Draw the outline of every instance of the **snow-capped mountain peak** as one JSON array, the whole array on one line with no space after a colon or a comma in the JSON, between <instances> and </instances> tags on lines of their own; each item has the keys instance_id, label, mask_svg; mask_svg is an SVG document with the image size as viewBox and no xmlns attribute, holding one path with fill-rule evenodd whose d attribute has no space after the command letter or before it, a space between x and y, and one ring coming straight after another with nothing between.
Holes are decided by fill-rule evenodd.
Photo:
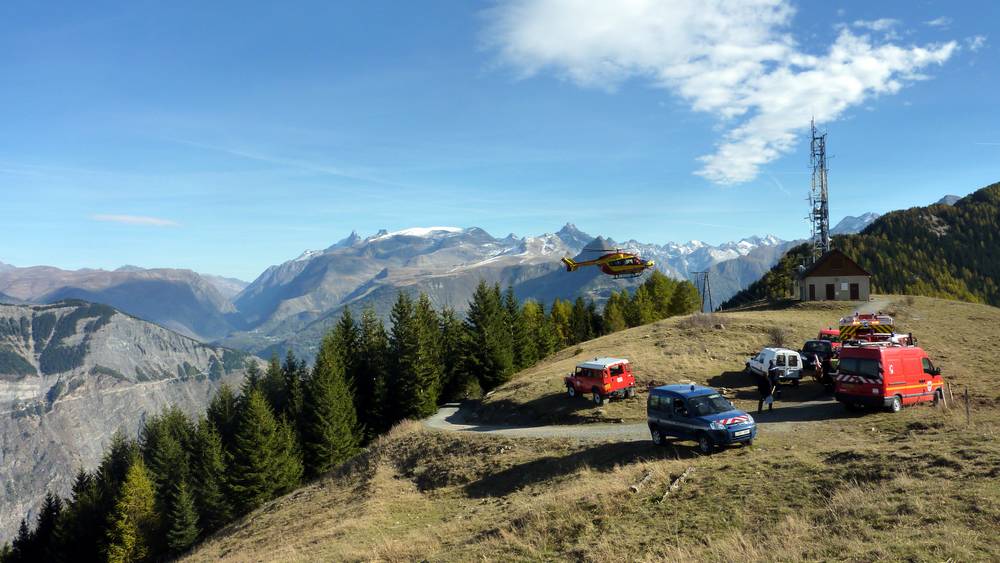
<instances>
[{"instance_id":1,"label":"snow-capped mountain peak","mask_svg":"<svg viewBox=\"0 0 1000 563\"><path fill-rule=\"evenodd\" d=\"M416 227L404 229L398 231L388 232L384 230L380 230L378 234L368 240L376 240L388 238L404 236L411 237L429 237L437 235L461 233L466 230L458 227L436 226L431 227Z\"/></svg>"}]
</instances>

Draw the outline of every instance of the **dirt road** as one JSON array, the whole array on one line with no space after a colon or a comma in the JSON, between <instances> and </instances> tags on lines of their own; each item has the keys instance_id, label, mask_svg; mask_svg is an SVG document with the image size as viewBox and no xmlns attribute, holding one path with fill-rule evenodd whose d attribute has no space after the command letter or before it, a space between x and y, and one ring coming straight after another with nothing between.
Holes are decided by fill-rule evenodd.
<instances>
[{"instance_id":1,"label":"dirt road","mask_svg":"<svg viewBox=\"0 0 1000 563\"><path fill-rule=\"evenodd\" d=\"M434 415L424 420L424 425L429 428L448 431L495 434L510 437L545 438L572 438L589 441L628 441L649 440L648 427L642 423L620 424L591 424L532 426L506 426L477 424L469 419L459 404L450 404L443 407ZM835 419L852 417L834 400L815 400L806 402L784 403L779 402L773 411L766 411L760 414L753 413L761 432L787 432L802 424L812 424Z\"/></svg>"}]
</instances>

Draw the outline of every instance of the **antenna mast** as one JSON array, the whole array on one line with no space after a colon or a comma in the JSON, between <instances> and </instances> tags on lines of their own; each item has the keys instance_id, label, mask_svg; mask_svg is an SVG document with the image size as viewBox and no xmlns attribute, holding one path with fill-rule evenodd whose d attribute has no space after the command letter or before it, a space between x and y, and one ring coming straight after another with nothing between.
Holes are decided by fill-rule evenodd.
<instances>
[{"instance_id":1,"label":"antenna mast","mask_svg":"<svg viewBox=\"0 0 1000 563\"><path fill-rule=\"evenodd\" d=\"M712 298L709 274L709 271L700 271L691 273L700 277L702 282L701 284L702 304L701 310L704 312L706 303L709 305L708 312L714 312L714 304Z\"/></svg>"},{"instance_id":2,"label":"antenna mast","mask_svg":"<svg viewBox=\"0 0 1000 563\"><path fill-rule=\"evenodd\" d=\"M811 119L811 156L810 161L812 172L811 188L809 199L811 207L810 219L812 226L812 258L814 262L831 249L829 218L829 209L826 152L825 153L826 133L819 134L815 125L815 121Z\"/></svg>"}]
</instances>

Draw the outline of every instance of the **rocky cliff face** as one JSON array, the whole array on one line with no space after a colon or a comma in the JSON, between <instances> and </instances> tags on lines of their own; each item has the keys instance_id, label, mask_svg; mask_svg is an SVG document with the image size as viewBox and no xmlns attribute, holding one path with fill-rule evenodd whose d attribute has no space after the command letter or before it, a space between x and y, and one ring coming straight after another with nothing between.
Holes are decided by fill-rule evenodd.
<instances>
[{"instance_id":1,"label":"rocky cliff face","mask_svg":"<svg viewBox=\"0 0 1000 563\"><path fill-rule=\"evenodd\" d=\"M112 434L120 427L134 437L143 419L172 404L191 414L202 413L221 380L240 380L245 355L222 348L208 346L154 324L126 315L108 306L79 301L68 301L50 305L0 305L0 476L0 542L10 539L23 515L33 517L47 489L67 496L75 470L80 467L94 468Z\"/></svg>"}]
</instances>

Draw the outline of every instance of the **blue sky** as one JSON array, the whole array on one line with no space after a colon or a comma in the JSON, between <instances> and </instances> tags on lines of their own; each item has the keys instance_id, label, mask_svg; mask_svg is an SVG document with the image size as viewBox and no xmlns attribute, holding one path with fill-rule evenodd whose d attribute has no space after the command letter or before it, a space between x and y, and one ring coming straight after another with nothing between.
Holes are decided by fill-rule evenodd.
<instances>
[{"instance_id":1,"label":"blue sky","mask_svg":"<svg viewBox=\"0 0 1000 563\"><path fill-rule=\"evenodd\" d=\"M65 267L169 266L252 279L267 266L328 245L356 230L362 235L419 225L481 226L496 235L550 233L568 221L593 234L652 242L697 239L715 243L768 232L787 239L807 236L808 116L816 114L829 134L832 218L930 203L948 192L962 195L1000 179L1000 62L994 29L1000 29L1000 4L993 2L800 2L761 0L711 8L694 1L607 3L554 0L520 0L512 2L210 2L5 2L0 5L0 214L7 234L0 243L0 261L22 266L44 264Z\"/></svg>"}]
</instances>

